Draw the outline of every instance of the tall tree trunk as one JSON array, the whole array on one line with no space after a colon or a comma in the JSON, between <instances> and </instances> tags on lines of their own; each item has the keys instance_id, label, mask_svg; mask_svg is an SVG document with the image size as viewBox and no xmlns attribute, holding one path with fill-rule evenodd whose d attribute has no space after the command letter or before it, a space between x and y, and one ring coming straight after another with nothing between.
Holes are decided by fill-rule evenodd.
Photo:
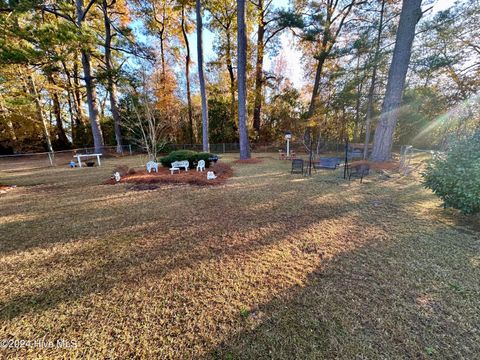
<instances>
[{"instance_id":1,"label":"tall tree trunk","mask_svg":"<svg viewBox=\"0 0 480 360\"><path fill-rule=\"evenodd\" d=\"M49 152L53 152L53 149L51 141L50 133L48 127L47 122L42 112L42 108L39 97L35 82L32 75L28 76L30 91L31 95L33 96L36 110L37 119L42 125L48 150Z\"/></svg>"},{"instance_id":2,"label":"tall tree trunk","mask_svg":"<svg viewBox=\"0 0 480 360\"><path fill-rule=\"evenodd\" d=\"M6 122L7 124L7 130L11 140L13 141L11 142L15 142L17 141L17 137L15 131L12 121L9 119L8 118Z\"/></svg>"},{"instance_id":3,"label":"tall tree trunk","mask_svg":"<svg viewBox=\"0 0 480 360\"><path fill-rule=\"evenodd\" d=\"M318 156L320 155L320 152L322 144L321 145L322 139L322 130L321 132L322 126L318 126L317 142L316 146L316 150L315 155Z\"/></svg>"},{"instance_id":4,"label":"tall tree trunk","mask_svg":"<svg viewBox=\"0 0 480 360\"><path fill-rule=\"evenodd\" d=\"M162 19L163 19L161 31L160 36L161 59L162 65L162 72L163 80L162 78L163 86L165 86L166 76L166 68L165 47L165 41L166 39L164 38L166 29L165 19L166 17L166 5L167 7L166 1L163 5L163 14Z\"/></svg>"},{"instance_id":5,"label":"tall tree trunk","mask_svg":"<svg viewBox=\"0 0 480 360\"><path fill-rule=\"evenodd\" d=\"M379 25L377 31L377 35L375 47L374 60L371 79L370 85L368 93L367 108L367 113L365 127L365 136L364 151L363 158L367 160L370 139L371 133L371 124L373 117L374 96L375 92L377 72L380 53L381 38L383 30L383 26L385 6L386 0L382 0L380 14Z\"/></svg>"},{"instance_id":6,"label":"tall tree trunk","mask_svg":"<svg viewBox=\"0 0 480 360\"><path fill-rule=\"evenodd\" d=\"M356 75L357 89L355 109L355 121L353 135L353 142L355 143L359 141L360 123L360 115L361 97L363 86L364 77L360 78L359 74L360 70L360 60L361 54L359 53L357 54Z\"/></svg>"},{"instance_id":7,"label":"tall tree trunk","mask_svg":"<svg viewBox=\"0 0 480 360\"><path fill-rule=\"evenodd\" d=\"M60 102L57 90L54 88L50 90L51 98L52 96L53 108L53 112L55 116L56 126L56 132L58 139L58 143L61 148L70 148L70 143L66 135L63 125ZM50 84L54 87L56 87L56 83L54 78L52 74L47 74L47 78Z\"/></svg>"},{"instance_id":8,"label":"tall tree trunk","mask_svg":"<svg viewBox=\"0 0 480 360\"><path fill-rule=\"evenodd\" d=\"M235 86L235 77L232 60L231 51L232 45L231 47L230 26L227 30L227 40L226 61L227 69L229 74L230 84L230 115L232 121L236 122L235 109L236 109Z\"/></svg>"},{"instance_id":9,"label":"tall tree trunk","mask_svg":"<svg viewBox=\"0 0 480 360\"><path fill-rule=\"evenodd\" d=\"M316 71L314 85L308 112L308 116L311 117L314 115L316 107L319 94L320 86L320 82L322 74L324 64L328 55L326 52L322 52L319 56Z\"/></svg>"},{"instance_id":10,"label":"tall tree trunk","mask_svg":"<svg viewBox=\"0 0 480 360\"><path fill-rule=\"evenodd\" d=\"M72 143L73 145L76 134L76 125L75 121L74 108L72 100L72 95L71 88L67 88L67 101L69 114L70 118L71 134Z\"/></svg>"},{"instance_id":11,"label":"tall tree trunk","mask_svg":"<svg viewBox=\"0 0 480 360\"><path fill-rule=\"evenodd\" d=\"M95 151L97 153L101 153L104 145L103 136L98 117L98 111L96 101L97 101L96 90L91 71L90 55L85 49L81 49L81 60L83 68L85 85L87 96L87 101L89 112L89 116ZM76 0L76 13L77 19L76 23L79 29L81 28L83 23L85 14L83 7L83 0Z\"/></svg>"},{"instance_id":12,"label":"tall tree trunk","mask_svg":"<svg viewBox=\"0 0 480 360\"><path fill-rule=\"evenodd\" d=\"M328 19L323 29L322 41L321 46L321 50L317 58L317 66L315 74L314 87L313 87L311 99L308 111L308 116L309 118L313 116L315 112L320 88L320 83L325 62L328 57L336 38L331 36L331 27L332 25L330 21L332 15L331 10L334 10L335 8L329 8L334 4L331 4L327 10Z\"/></svg>"},{"instance_id":13,"label":"tall tree trunk","mask_svg":"<svg viewBox=\"0 0 480 360\"><path fill-rule=\"evenodd\" d=\"M82 50L81 53L82 60L82 64L84 69L84 78L87 97L87 103L89 111L89 116L93 139L94 141L94 148L96 153L101 153L104 145L103 136L98 117L97 100L95 85L93 81L91 73L90 60L90 55L86 51Z\"/></svg>"},{"instance_id":14,"label":"tall tree trunk","mask_svg":"<svg viewBox=\"0 0 480 360\"><path fill-rule=\"evenodd\" d=\"M411 49L415 34L415 28L422 15L421 4L422 0L404 0L402 7L393 56L389 72L385 97L383 103L381 116L375 132L372 156L372 161L388 161L391 157L391 151L393 143L393 135L398 119L399 109L401 104L405 81L411 55Z\"/></svg>"},{"instance_id":15,"label":"tall tree trunk","mask_svg":"<svg viewBox=\"0 0 480 360\"><path fill-rule=\"evenodd\" d=\"M208 106L206 94L205 80L204 76L203 53L203 48L202 27L201 0L196 0L197 43L198 68L200 89L201 94L202 112L202 146L204 152L210 152L209 145Z\"/></svg>"},{"instance_id":16,"label":"tall tree trunk","mask_svg":"<svg viewBox=\"0 0 480 360\"><path fill-rule=\"evenodd\" d=\"M76 122L76 117L74 113L75 103L75 98L73 92L73 88L71 79L71 75L67 67L66 63L62 59L62 64L67 81L66 92L67 90L67 101L70 118L71 130L71 134L72 144L74 144L76 136L77 125Z\"/></svg>"},{"instance_id":17,"label":"tall tree trunk","mask_svg":"<svg viewBox=\"0 0 480 360\"><path fill-rule=\"evenodd\" d=\"M163 12L161 20L157 17L156 0L151 2L153 9L153 17L155 21L159 27L158 32L160 43L160 50L161 66L162 82L162 86L164 86L164 82L166 75L166 65L164 45L165 25L166 3L162 3L162 10Z\"/></svg>"},{"instance_id":18,"label":"tall tree trunk","mask_svg":"<svg viewBox=\"0 0 480 360\"><path fill-rule=\"evenodd\" d=\"M109 94L110 106L110 110L112 114L116 143L116 153L123 153L122 144L121 119L116 98L116 85L114 77L115 77L112 66L111 51L111 47L112 37L110 20L108 10L108 4L107 0L102 0L102 8L104 17L105 37L105 51L104 55L107 74L107 90Z\"/></svg>"},{"instance_id":19,"label":"tall tree trunk","mask_svg":"<svg viewBox=\"0 0 480 360\"><path fill-rule=\"evenodd\" d=\"M162 84L165 80L166 76L166 65L164 45L164 30L163 28L159 31L160 49L161 66L162 80Z\"/></svg>"},{"instance_id":20,"label":"tall tree trunk","mask_svg":"<svg viewBox=\"0 0 480 360\"><path fill-rule=\"evenodd\" d=\"M240 149L240 159L246 159L250 158L250 152L248 135L247 122L246 95L246 72L247 50L247 41L246 30L245 15L246 9L245 4L245 0L237 0L237 25L238 69L237 77L238 87L238 109L239 127Z\"/></svg>"},{"instance_id":21,"label":"tall tree trunk","mask_svg":"<svg viewBox=\"0 0 480 360\"><path fill-rule=\"evenodd\" d=\"M185 64L185 74L186 80L187 100L188 114L189 128L189 140L191 144L195 144L194 133L193 119L192 102L191 96L190 75L190 64L191 60L190 55L190 47L188 37L188 32L186 26L185 11L185 7L186 6L182 5L182 14L181 27L186 49Z\"/></svg>"},{"instance_id":22,"label":"tall tree trunk","mask_svg":"<svg viewBox=\"0 0 480 360\"><path fill-rule=\"evenodd\" d=\"M10 140L14 143L17 141L17 137L15 131L12 121L10 119L6 119L6 129L8 133ZM2 108L2 112L7 113L3 111L3 109Z\"/></svg>"},{"instance_id":23,"label":"tall tree trunk","mask_svg":"<svg viewBox=\"0 0 480 360\"><path fill-rule=\"evenodd\" d=\"M74 87L73 92L75 103L76 114L77 124L78 127L83 127L84 123L85 123L82 102L82 96L80 88L79 75L78 63L76 62L75 61L73 68L73 79Z\"/></svg>"},{"instance_id":24,"label":"tall tree trunk","mask_svg":"<svg viewBox=\"0 0 480 360\"><path fill-rule=\"evenodd\" d=\"M257 54L255 72L255 97L254 104L253 123L253 127L257 133L260 131L261 122L260 124L261 117L262 103L263 74L264 50L264 40L265 30L263 0L259 0L258 7L260 14L258 22L257 37Z\"/></svg>"},{"instance_id":25,"label":"tall tree trunk","mask_svg":"<svg viewBox=\"0 0 480 360\"><path fill-rule=\"evenodd\" d=\"M77 145L86 146L87 132L86 124L83 106L83 102L81 88L79 80L80 77L79 72L79 67L77 61L75 61L73 67L73 78L74 86L73 93L75 102L76 116L76 122L77 130L76 143Z\"/></svg>"},{"instance_id":26,"label":"tall tree trunk","mask_svg":"<svg viewBox=\"0 0 480 360\"><path fill-rule=\"evenodd\" d=\"M12 122L8 117L7 119L8 111L4 103L4 101L0 93L0 115L2 115L6 120L6 129L10 138L11 142L15 142L17 141L17 137L15 133L14 127Z\"/></svg>"},{"instance_id":27,"label":"tall tree trunk","mask_svg":"<svg viewBox=\"0 0 480 360\"><path fill-rule=\"evenodd\" d=\"M358 4L357 0L352 0L339 12L338 17L334 14L338 12L339 1L328 0L326 6L326 17L322 33L322 41L320 51L317 57L318 61L316 71L313 91L308 112L308 117L312 117L314 115L316 108L316 104L318 99L323 68L326 60L330 54L335 43L345 23L345 21L349 15L353 7ZM333 26L336 21L338 24L334 30Z\"/></svg>"}]
</instances>

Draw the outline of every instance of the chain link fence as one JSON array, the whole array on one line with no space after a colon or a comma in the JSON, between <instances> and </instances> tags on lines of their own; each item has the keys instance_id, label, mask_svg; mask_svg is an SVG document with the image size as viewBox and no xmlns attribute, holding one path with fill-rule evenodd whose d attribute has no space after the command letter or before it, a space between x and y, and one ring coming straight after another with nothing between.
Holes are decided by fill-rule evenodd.
<instances>
[{"instance_id":1,"label":"chain link fence","mask_svg":"<svg viewBox=\"0 0 480 360\"><path fill-rule=\"evenodd\" d=\"M74 159L74 155L81 154L94 154L96 150L92 147L50 152L4 155L0 155L0 171L10 171L40 168L55 166L66 166ZM123 145L119 152L116 146L104 146L101 152L103 158L127 156L138 154L145 154L145 150L139 147L128 145ZM323 142L318 146L314 144L313 149L314 155L329 154L335 154L339 155L345 152L345 143L335 142ZM273 153L277 154L280 150L286 151L286 142L280 142L276 143L250 143L252 153ZM216 144L210 144L210 152L215 154L238 153L240 149L239 143L218 143ZM184 150L203 151L202 144L173 144L171 143L166 145L163 152L166 154L172 151L179 150ZM293 141L290 144L290 151L293 151L300 156L308 154L308 150L303 142ZM349 144L349 149L363 148L363 144ZM397 146L395 146L393 151L397 150ZM398 149L400 152L400 145Z\"/></svg>"},{"instance_id":2,"label":"chain link fence","mask_svg":"<svg viewBox=\"0 0 480 360\"><path fill-rule=\"evenodd\" d=\"M91 154L95 153L95 148L80 148L78 149L64 150L60 151L35 153L4 155L0 156L0 171L14 171L48 167L57 166L67 166L73 159L75 162L74 155L81 154ZM104 158L114 157L129 156L135 153L130 145L123 145L119 150L116 146L103 146L101 152Z\"/></svg>"},{"instance_id":3,"label":"chain link fence","mask_svg":"<svg viewBox=\"0 0 480 360\"><path fill-rule=\"evenodd\" d=\"M251 151L255 153L270 152L276 153L280 150L286 151L286 142L280 143L250 143ZM239 143L218 143L216 144L210 144L210 152L219 154L224 153L234 153L239 152L240 148ZM178 150L184 150L203 151L203 147L202 144L167 144L164 149L167 152ZM333 142L327 142L320 145L319 150L321 152L340 152L345 150L345 144ZM298 153L307 153L308 151L303 142L290 142L290 149ZM313 151L317 151L315 147Z\"/></svg>"}]
</instances>

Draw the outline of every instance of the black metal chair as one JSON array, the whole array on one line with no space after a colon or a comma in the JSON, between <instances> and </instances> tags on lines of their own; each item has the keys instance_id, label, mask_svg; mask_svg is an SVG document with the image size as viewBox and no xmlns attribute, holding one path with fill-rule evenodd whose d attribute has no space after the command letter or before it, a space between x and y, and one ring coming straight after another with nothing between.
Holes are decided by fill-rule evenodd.
<instances>
[{"instance_id":1,"label":"black metal chair","mask_svg":"<svg viewBox=\"0 0 480 360\"><path fill-rule=\"evenodd\" d=\"M302 159L293 159L292 161L292 165L291 174L298 173L303 174L304 172L304 160Z\"/></svg>"}]
</instances>

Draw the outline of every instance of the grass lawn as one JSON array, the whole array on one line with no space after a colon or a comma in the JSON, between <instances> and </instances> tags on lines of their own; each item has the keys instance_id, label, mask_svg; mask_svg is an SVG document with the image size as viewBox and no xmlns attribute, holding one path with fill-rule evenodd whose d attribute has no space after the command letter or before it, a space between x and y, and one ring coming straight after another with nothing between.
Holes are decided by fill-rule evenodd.
<instances>
[{"instance_id":1,"label":"grass lawn","mask_svg":"<svg viewBox=\"0 0 480 360\"><path fill-rule=\"evenodd\" d=\"M0 196L0 339L63 341L75 341L76 347L25 347L21 349L0 349L0 358L62 358L177 359L204 358L235 359L391 359L395 358L474 359L480 355L480 221L443 210L439 201L413 177L384 179L371 175L363 184L342 182L332 171L319 172L310 178L289 174L289 163L275 159L275 153L266 156L260 164L233 164L234 176L224 185L213 187L162 184L154 191L128 191L125 185L102 185L117 164L140 165L139 157L105 160L103 167L75 169L62 168L0 172L0 184L14 184L18 187ZM235 157L227 155L222 161L231 162Z\"/></svg>"}]
</instances>

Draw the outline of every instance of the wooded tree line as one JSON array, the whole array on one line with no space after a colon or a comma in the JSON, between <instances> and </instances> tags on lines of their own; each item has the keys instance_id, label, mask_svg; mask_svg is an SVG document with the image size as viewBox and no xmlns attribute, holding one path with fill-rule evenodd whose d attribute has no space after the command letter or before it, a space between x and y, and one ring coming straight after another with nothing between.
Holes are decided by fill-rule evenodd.
<instances>
[{"instance_id":1,"label":"wooded tree line","mask_svg":"<svg viewBox=\"0 0 480 360\"><path fill-rule=\"evenodd\" d=\"M249 157L250 143L280 142L284 131L291 130L298 139L313 137L317 151L326 141L375 143L372 156L376 161L389 159L392 143L445 147L451 138L470 132L480 124L478 89L480 85L480 5L478 0L464 0L443 11L432 14L431 4L420 0L294 0L289 8L279 8L273 0L226 0L74 0L58 1L12 0L0 2L0 150L4 153L63 149L94 146L99 152L104 145L116 145L119 151L124 143L142 143L149 128L163 138L156 143L202 143L205 151L209 143L241 142L241 158ZM302 87L296 86L288 76L289 57L284 46L287 37L301 54L297 65L306 71ZM208 29L214 35L213 58L203 59L205 40L202 30Z\"/></svg>"}]
</instances>

